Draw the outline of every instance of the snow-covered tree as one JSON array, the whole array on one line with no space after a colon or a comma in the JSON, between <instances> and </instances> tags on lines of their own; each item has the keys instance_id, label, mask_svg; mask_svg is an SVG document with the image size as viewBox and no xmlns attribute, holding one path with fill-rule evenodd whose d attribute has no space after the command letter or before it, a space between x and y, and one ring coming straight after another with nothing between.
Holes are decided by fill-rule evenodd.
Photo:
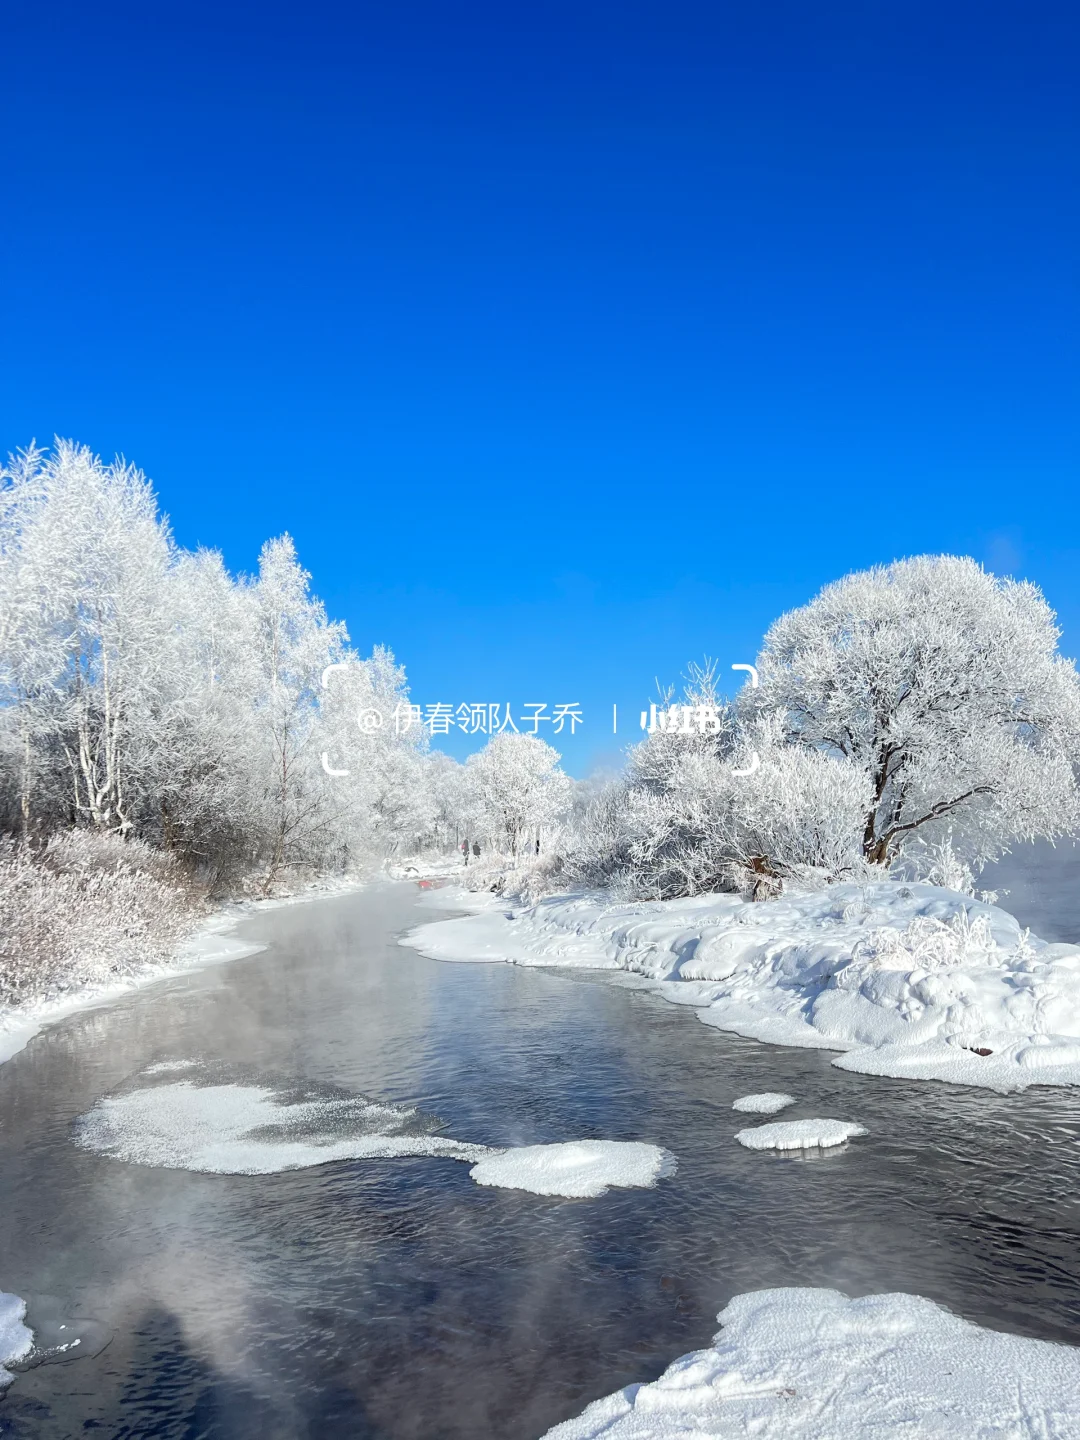
<instances>
[{"instance_id":1,"label":"snow-covered tree","mask_svg":"<svg viewBox=\"0 0 1080 1440\"><path fill-rule=\"evenodd\" d=\"M543 830L557 823L570 804L573 786L569 778L558 767L559 755L550 745L530 735L504 732L492 737L483 750L469 757L466 767L472 812L479 824L515 857L528 839L534 843L538 854Z\"/></svg>"},{"instance_id":2,"label":"snow-covered tree","mask_svg":"<svg viewBox=\"0 0 1080 1440\"><path fill-rule=\"evenodd\" d=\"M469 810L467 767L442 751L431 751L427 758L424 782L431 806L431 839L434 849L444 851L457 847L465 836L471 816Z\"/></svg>"},{"instance_id":3,"label":"snow-covered tree","mask_svg":"<svg viewBox=\"0 0 1080 1440\"><path fill-rule=\"evenodd\" d=\"M177 553L170 575L167 596L171 619L169 685L162 696L154 728L155 747L146 778L147 791L138 829L143 836L166 849L224 872L244 867L258 848L265 819L263 752L255 742L257 728L252 699L260 693L259 648L255 631L255 612L248 589L232 580L218 552Z\"/></svg>"},{"instance_id":4,"label":"snow-covered tree","mask_svg":"<svg viewBox=\"0 0 1080 1440\"><path fill-rule=\"evenodd\" d=\"M346 638L343 625L328 623L322 604L309 595L309 574L300 566L292 539L287 535L267 543L260 554L258 575L247 591L255 622L253 628L259 686L254 705L255 738L264 750L264 823L270 848L265 883L268 890L284 867L307 858L313 847L320 847L333 823L335 807L324 778L316 723L322 676L328 665L340 662Z\"/></svg>"},{"instance_id":5,"label":"snow-covered tree","mask_svg":"<svg viewBox=\"0 0 1080 1440\"><path fill-rule=\"evenodd\" d=\"M779 618L768 631L759 660L760 690L744 693L744 712L782 715L789 743L841 758L867 779L869 792L859 840L867 862L886 866L915 840L938 843L946 834L975 866L1000 853L1016 838L1052 837L1075 828L1080 818L1075 766L1080 753L1080 684L1074 664L1058 655L1056 618L1036 585L994 577L969 558L924 556L854 574L827 586L812 602Z\"/></svg>"},{"instance_id":6,"label":"snow-covered tree","mask_svg":"<svg viewBox=\"0 0 1080 1440\"><path fill-rule=\"evenodd\" d=\"M83 447L60 441L50 453L32 446L0 471L0 831L43 842L55 830L73 826L148 841L215 875L260 869L267 887L295 865L340 865L372 852L385 853L430 833L435 809L422 727L399 721L408 699L403 672L386 649L363 660L348 648L344 627L328 620L287 535L264 546L255 578L233 578L216 552L185 552L174 543L146 477L122 461L106 464ZM322 685L327 665L336 666L334 684ZM376 711L379 722L373 731L360 722Z\"/></svg>"},{"instance_id":7,"label":"snow-covered tree","mask_svg":"<svg viewBox=\"0 0 1080 1440\"><path fill-rule=\"evenodd\" d=\"M777 890L785 879L819 883L838 879L862 868L855 837L866 807L867 787L864 777L844 761L785 743L774 717L763 717L704 746L694 741L679 749L678 738L657 733L632 749L625 779L602 790L564 844L564 873L570 881L588 886L611 885L629 895L663 898L734 888L749 890L760 899ZM750 752L758 754L758 766L748 775Z\"/></svg>"},{"instance_id":8,"label":"snow-covered tree","mask_svg":"<svg viewBox=\"0 0 1080 1440\"><path fill-rule=\"evenodd\" d=\"M151 753L153 714L165 679L170 621L162 599L171 559L171 541L144 475L120 461L106 467L84 448L61 441L52 456L30 451L7 470L0 649L6 691L14 704L24 748L32 735L48 740L66 768L67 798L73 816L105 829L129 832L142 769ZM28 781L23 781L21 807L28 819L32 803Z\"/></svg>"},{"instance_id":9,"label":"snow-covered tree","mask_svg":"<svg viewBox=\"0 0 1080 1440\"><path fill-rule=\"evenodd\" d=\"M336 824L342 840L353 852L374 851L386 855L421 844L433 827L435 806L426 733L411 705L404 671L387 647L378 646L367 661L347 651L342 665L330 676L320 701L317 730L320 750L331 770L343 772L323 781L342 818Z\"/></svg>"}]
</instances>

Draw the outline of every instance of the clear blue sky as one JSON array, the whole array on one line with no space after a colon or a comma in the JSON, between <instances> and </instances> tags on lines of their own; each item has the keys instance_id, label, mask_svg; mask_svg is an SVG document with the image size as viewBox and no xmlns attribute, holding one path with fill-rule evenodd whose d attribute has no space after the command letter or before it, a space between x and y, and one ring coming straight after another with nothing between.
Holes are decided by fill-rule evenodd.
<instances>
[{"instance_id":1,"label":"clear blue sky","mask_svg":"<svg viewBox=\"0 0 1080 1440\"><path fill-rule=\"evenodd\" d=\"M384 641L407 666L417 701L581 701L588 722L566 759L581 774L634 737L609 735L612 702L628 716L695 657L750 660L769 620L844 571L918 551L958 551L1040 583L1063 618L1067 653L1080 651L1078 260L1080 256L1080 11L1071 3L635 3L385 3L43 4L5 9L0 448L62 434L136 461L153 477L181 543L218 545L233 568L251 569L263 538L288 528L320 594L363 650Z\"/></svg>"}]
</instances>

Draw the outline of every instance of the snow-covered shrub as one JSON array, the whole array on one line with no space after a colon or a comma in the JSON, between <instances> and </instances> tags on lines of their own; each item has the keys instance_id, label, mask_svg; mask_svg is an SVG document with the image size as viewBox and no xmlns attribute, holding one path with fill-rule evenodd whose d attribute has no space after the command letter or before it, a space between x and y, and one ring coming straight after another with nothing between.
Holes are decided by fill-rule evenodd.
<instances>
[{"instance_id":1,"label":"snow-covered shrub","mask_svg":"<svg viewBox=\"0 0 1080 1440\"><path fill-rule=\"evenodd\" d=\"M138 841L123 841L114 836L77 831L54 837L37 855L6 840L0 848L0 1003L9 1004L57 994L88 984L106 984L149 965L164 963L192 923L200 902L199 893L173 857L156 852Z\"/></svg>"},{"instance_id":2,"label":"snow-covered shrub","mask_svg":"<svg viewBox=\"0 0 1080 1440\"><path fill-rule=\"evenodd\" d=\"M814 885L864 872L859 845L860 827L867 800L866 777L843 760L784 743L778 718L766 716L703 743L680 744L681 736L655 735L632 750L625 783L606 787L564 843L561 860L567 882L587 887L607 885L628 896L667 898L716 890L744 890L760 899L779 892L785 880ZM760 763L752 774L745 774L748 753L757 751Z\"/></svg>"},{"instance_id":3,"label":"snow-covered shrub","mask_svg":"<svg viewBox=\"0 0 1080 1440\"><path fill-rule=\"evenodd\" d=\"M975 867L958 854L951 829L939 838L916 835L908 843L890 867L890 873L894 878L932 884L964 894L988 904L996 904L1001 892L979 888L976 884Z\"/></svg>"},{"instance_id":4,"label":"snow-covered shrub","mask_svg":"<svg viewBox=\"0 0 1080 1440\"><path fill-rule=\"evenodd\" d=\"M960 910L945 921L929 916L915 916L904 929L893 926L874 927L855 944L846 982L844 969L838 973L837 984L853 983L869 969L887 969L910 972L920 969L930 972L968 965L1001 966L1007 961L1015 965L1032 955L1027 932L1022 932L1019 945L1009 952L1003 951L994 937L989 919L985 914L976 914L973 919L968 910Z\"/></svg>"},{"instance_id":5,"label":"snow-covered shrub","mask_svg":"<svg viewBox=\"0 0 1080 1440\"><path fill-rule=\"evenodd\" d=\"M562 870L557 857L553 855L510 857L491 852L462 869L461 882L466 890L476 893L489 892L516 904L530 905L556 890L563 888Z\"/></svg>"}]
</instances>

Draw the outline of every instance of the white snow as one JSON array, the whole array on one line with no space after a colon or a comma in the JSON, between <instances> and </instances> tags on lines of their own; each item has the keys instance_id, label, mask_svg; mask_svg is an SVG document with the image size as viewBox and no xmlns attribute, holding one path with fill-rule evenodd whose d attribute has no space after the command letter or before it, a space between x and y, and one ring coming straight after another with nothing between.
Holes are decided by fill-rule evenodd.
<instances>
[{"instance_id":1,"label":"white snow","mask_svg":"<svg viewBox=\"0 0 1080 1440\"><path fill-rule=\"evenodd\" d=\"M905 1294L887 1294L852 1300L831 1289L769 1289L736 1297L718 1316L722 1328L710 1347L681 1357L655 1382L628 1387L589 1406L581 1416L552 1428L543 1440L746 1440L854 1440L858 1437L909 1437L913 1440L1019 1440L1023 1437L1066 1440L1080 1433L1080 1349L990 1331L955 1316L927 1299Z\"/></svg>"},{"instance_id":2,"label":"white snow","mask_svg":"<svg viewBox=\"0 0 1080 1440\"><path fill-rule=\"evenodd\" d=\"M795 1097L781 1092L763 1092L738 1098L733 1102L732 1109L739 1112L762 1114L775 1114L795 1102Z\"/></svg>"},{"instance_id":3,"label":"white snow","mask_svg":"<svg viewBox=\"0 0 1080 1440\"><path fill-rule=\"evenodd\" d=\"M869 1133L860 1125L828 1118L813 1118L767 1124L738 1131L735 1137L745 1147L757 1150L788 1150L818 1147L823 1148L838 1146L850 1138L865 1135Z\"/></svg>"},{"instance_id":4,"label":"white snow","mask_svg":"<svg viewBox=\"0 0 1080 1440\"><path fill-rule=\"evenodd\" d=\"M26 1357L33 1347L33 1333L24 1323L26 1308L25 1302L16 1295L0 1291L0 1393L11 1382L13 1375L4 1367L11 1362L16 1362Z\"/></svg>"},{"instance_id":5,"label":"white snow","mask_svg":"<svg viewBox=\"0 0 1080 1440\"><path fill-rule=\"evenodd\" d=\"M478 1184L574 1198L602 1196L610 1188L651 1188L660 1179L675 1174L676 1162L670 1153L655 1145L638 1142L582 1140L573 1142L519 1147L488 1156L472 1167L469 1174Z\"/></svg>"},{"instance_id":6,"label":"white snow","mask_svg":"<svg viewBox=\"0 0 1080 1440\"><path fill-rule=\"evenodd\" d=\"M416 1111L355 1098L325 1098L290 1102L270 1088L232 1084L200 1084L183 1080L105 1097L77 1121L76 1141L80 1146L131 1163L164 1168L224 1174L267 1174L348 1159L413 1156L444 1156L474 1162L488 1153L486 1147L406 1130Z\"/></svg>"},{"instance_id":7,"label":"white snow","mask_svg":"<svg viewBox=\"0 0 1080 1440\"><path fill-rule=\"evenodd\" d=\"M423 925L402 940L434 958L627 971L641 976L668 1000L696 1007L704 1023L762 1041L845 1051L834 1063L847 1070L985 1086L1005 1092L1039 1084L1080 1084L1080 946L1046 943L1024 931L1005 910L937 886L886 881L864 884L841 884L754 904L723 893L662 902L614 903L602 894L551 897L522 910L492 899L481 913Z\"/></svg>"}]
</instances>

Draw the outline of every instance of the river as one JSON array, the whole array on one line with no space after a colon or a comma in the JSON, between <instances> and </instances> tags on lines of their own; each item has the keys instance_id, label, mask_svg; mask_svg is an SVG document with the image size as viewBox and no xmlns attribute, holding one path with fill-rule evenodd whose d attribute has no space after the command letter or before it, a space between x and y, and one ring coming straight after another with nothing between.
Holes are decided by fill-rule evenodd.
<instances>
[{"instance_id":1,"label":"river","mask_svg":"<svg viewBox=\"0 0 1080 1440\"><path fill-rule=\"evenodd\" d=\"M30 1321L51 1344L75 1335L82 1344L18 1375L0 1405L0 1433L24 1440L76 1436L318 1440L532 1440L600 1395L658 1374L676 1356L710 1341L717 1312L734 1293L773 1285L836 1286L851 1295L897 1289L925 1295L980 1323L1022 1334L1080 1344L1080 1092L1038 1089L1016 1096L844 1074L825 1052L768 1047L702 1026L691 1011L604 978L502 965L439 964L395 943L404 929L437 915L409 884L381 885L349 896L262 912L237 933L268 945L264 953L162 982L48 1029L0 1070L0 1287L28 1300ZM74 1144L77 1117L155 1064L192 1059L277 1083L323 1086L420 1108L455 1138L501 1146L594 1137L656 1142L676 1154L679 1172L651 1189L614 1190L595 1200L570 1200L476 1186L462 1162L440 1157L353 1160L268 1175L204 1174L125 1163ZM868 1136L833 1154L804 1160L750 1152L735 1143L734 1098L761 1089L789 1090L800 1102L789 1115L828 1115L865 1124Z\"/></svg>"}]
</instances>

